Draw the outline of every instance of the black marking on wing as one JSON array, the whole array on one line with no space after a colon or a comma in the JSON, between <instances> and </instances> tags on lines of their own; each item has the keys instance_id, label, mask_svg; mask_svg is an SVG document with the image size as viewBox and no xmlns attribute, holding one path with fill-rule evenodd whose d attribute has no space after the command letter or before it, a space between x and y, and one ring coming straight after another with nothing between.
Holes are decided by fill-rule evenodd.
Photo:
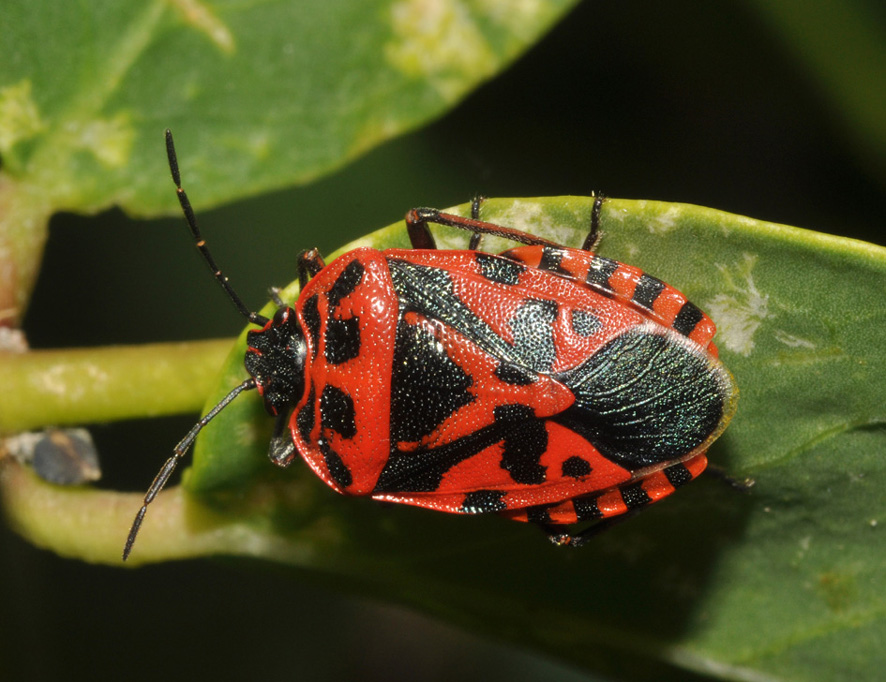
<instances>
[{"instance_id":1,"label":"black marking on wing","mask_svg":"<svg viewBox=\"0 0 886 682\"><path fill-rule=\"evenodd\" d=\"M517 310L510 324L514 339L514 351L520 359L522 365L538 372L550 372L556 357L553 326L557 316L558 306L554 300L527 299Z\"/></svg>"},{"instance_id":2,"label":"black marking on wing","mask_svg":"<svg viewBox=\"0 0 886 682\"><path fill-rule=\"evenodd\" d=\"M543 418L534 417L521 405L503 405L495 410L496 422L453 441L433 448L420 448L414 451L404 452L394 449L391 454L375 486L374 493L415 492L434 492L439 488L443 476L448 470L496 443L503 443L505 453L501 464L516 482L543 482L546 469L537 463L547 444L547 436Z\"/></svg>"},{"instance_id":3,"label":"black marking on wing","mask_svg":"<svg viewBox=\"0 0 886 682\"><path fill-rule=\"evenodd\" d=\"M552 300L526 299L509 322L514 338L514 345L506 341L478 316L455 294L451 275L444 270L389 258L389 269L403 309L416 310L429 318L439 320L461 333L488 353L502 360L539 372L550 371L556 355L553 334L553 324L557 314L557 303Z\"/></svg>"},{"instance_id":4,"label":"black marking on wing","mask_svg":"<svg viewBox=\"0 0 886 682\"><path fill-rule=\"evenodd\" d=\"M315 410L316 392L312 381L308 399L306 403L298 412L296 416L296 423L300 436L306 443L310 441L310 436L315 424Z\"/></svg>"},{"instance_id":5,"label":"black marking on wing","mask_svg":"<svg viewBox=\"0 0 886 682\"><path fill-rule=\"evenodd\" d=\"M495 376L503 382L510 385L521 386L530 385L534 383L538 380L538 374L522 367L508 362L502 362L495 368Z\"/></svg>"},{"instance_id":6,"label":"black marking on wing","mask_svg":"<svg viewBox=\"0 0 886 682\"><path fill-rule=\"evenodd\" d=\"M601 518L603 515L597 504L598 495L597 495L576 498L573 502L573 505L577 521L586 521Z\"/></svg>"},{"instance_id":7,"label":"black marking on wing","mask_svg":"<svg viewBox=\"0 0 886 682\"><path fill-rule=\"evenodd\" d=\"M543 524L543 525L551 523L551 518L548 511L552 505L538 505L536 506L526 508L527 520L532 523Z\"/></svg>"},{"instance_id":8,"label":"black marking on wing","mask_svg":"<svg viewBox=\"0 0 886 682\"><path fill-rule=\"evenodd\" d=\"M546 468L539 463L548 446L548 436L544 421L535 417L532 408L524 405L515 404L498 406L494 410L495 422L505 427L510 426L503 440L504 447L500 466L507 471L515 482L527 485L543 483L546 479Z\"/></svg>"},{"instance_id":9,"label":"black marking on wing","mask_svg":"<svg viewBox=\"0 0 886 682\"><path fill-rule=\"evenodd\" d=\"M565 252L564 250L556 247L544 246L539 264L539 269L553 272L564 275L571 276L569 272L562 267L562 262Z\"/></svg>"},{"instance_id":10,"label":"black marking on wing","mask_svg":"<svg viewBox=\"0 0 886 682\"><path fill-rule=\"evenodd\" d=\"M692 475L688 468L682 463L678 463L664 469L663 472L671 485L675 488L681 487L692 480Z\"/></svg>"},{"instance_id":11,"label":"black marking on wing","mask_svg":"<svg viewBox=\"0 0 886 682\"><path fill-rule=\"evenodd\" d=\"M351 473L340 455L332 449L328 442L325 438L321 438L318 444L327 465L327 468L333 480L342 488L346 488L351 485L353 481Z\"/></svg>"},{"instance_id":12,"label":"black marking on wing","mask_svg":"<svg viewBox=\"0 0 886 682\"><path fill-rule=\"evenodd\" d=\"M572 456L563 461L561 469L563 476L578 479L591 473L592 468L589 462L584 458L577 456Z\"/></svg>"},{"instance_id":13,"label":"black marking on wing","mask_svg":"<svg viewBox=\"0 0 886 682\"><path fill-rule=\"evenodd\" d=\"M389 258L388 263L394 286L401 303L401 310L412 309L431 319L437 319L464 335L486 352L502 360L526 366L518 352L455 295L450 274L443 269L414 264L404 260Z\"/></svg>"},{"instance_id":14,"label":"black marking on wing","mask_svg":"<svg viewBox=\"0 0 886 682\"><path fill-rule=\"evenodd\" d=\"M460 511L467 514L493 513L504 510L506 506L502 499L505 491L487 490L478 490L466 494L463 502Z\"/></svg>"},{"instance_id":15,"label":"black marking on wing","mask_svg":"<svg viewBox=\"0 0 886 682\"><path fill-rule=\"evenodd\" d=\"M646 505L650 503L651 499L642 486L642 481L620 488L620 493L625 504L630 509L635 509Z\"/></svg>"},{"instance_id":16,"label":"black marking on wing","mask_svg":"<svg viewBox=\"0 0 886 682\"><path fill-rule=\"evenodd\" d=\"M522 265L516 262L501 257L486 253L478 252L475 257L481 275L490 281L505 285L514 285L518 284L520 276L526 268Z\"/></svg>"},{"instance_id":17,"label":"black marking on wing","mask_svg":"<svg viewBox=\"0 0 886 682\"><path fill-rule=\"evenodd\" d=\"M571 322L573 330L579 335L586 338L594 335L603 328L603 324L598 316L588 311L574 308L571 312Z\"/></svg>"},{"instance_id":18,"label":"black marking on wing","mask_svg":"<svg viewBox=\"0 0 886 682\"><path fill-rule=\"evenodd\" d=\"M473 383L473 378L449 357L444 346L440 344L428 327L424 325L412 325L401 319L398 325L393 362L391 386L391 438L393 442L414 442L433 432L439 425L463 406L473 402L474 396L467 391Z\"/></svg>"}]
</instances>

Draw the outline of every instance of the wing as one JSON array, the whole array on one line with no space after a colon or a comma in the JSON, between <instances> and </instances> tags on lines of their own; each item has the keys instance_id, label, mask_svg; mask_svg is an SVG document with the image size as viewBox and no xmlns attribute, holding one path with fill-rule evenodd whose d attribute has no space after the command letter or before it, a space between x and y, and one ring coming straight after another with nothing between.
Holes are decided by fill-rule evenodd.
<instances>
[{"instance_id":1,"label":"wing","mask_svg":"<svg viewBox=\"0 0 886 682\"><path fill-rule=\"evenodd\" d=\"M734 414L737 390L730 374L715 357L684 336L650 321L618 336L578 367L554 376L571 389L577 401L569 410L555 417L556 421L586 438L606 457L633 471L677 461L705 450L724 429Z\"/></svg>"},{"instance_id":2,"label":"wing","mask_svg":"<svg viewBox=\"0 0 886 682\"><path fill-rule=\"evenodd\" d=\"M517 269L494 276L512 283L491 282L487 275L478 271L477 257L497 258L483 254L458 253L465 261L459 269L447 252L446 268L414 263L414 252L408 261L388 260L401 307L392 377L391 452L372 494L377 498L462 513L496 511L558 501L630 480L631 472L602 456L592 443L567 425L557 423L551 418L568 413L576 401L572 389L549 373L568 356L568 364L576 365L590 357L605 337L588 340L603 328L593 305L608 305L606 298L592 293L578 313L568 294L582 298L579 286L546 273L540 273L558 290L546 292L534 281L530 287L516 286L513 275L524 275L522 266L505 261L505 267ZM538 278L537 270L526 274Z\"/></svg>"}]
</instances>

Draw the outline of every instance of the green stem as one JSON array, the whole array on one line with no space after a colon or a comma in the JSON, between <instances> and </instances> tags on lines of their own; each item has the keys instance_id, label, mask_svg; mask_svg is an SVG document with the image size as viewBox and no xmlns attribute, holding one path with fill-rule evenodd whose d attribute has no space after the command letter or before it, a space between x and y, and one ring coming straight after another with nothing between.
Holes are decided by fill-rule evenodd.
<instances>
[{"instance_id":1,"label":"green stem","mask_svg":"<svg viewBox=\"0 0 886 682\"><path fill-rule=\"evenodd\" d=\"M212 390L219 370L232 345L230 339L197 342L154 344L100 348L35 351L24 353L0 353L0 433L10 433L52 425L66 425L112 421L121 419L175 414L199 411Z\"/></svg>"},{"instance_id":2,"label":"green stem","mask_svg":"<svg viewBox=\"0 0 886 682\"><path fill-rule=\"evenodd\" d=\"M122 548L132 518L141 504L143 494L101 491L85 487L61 487L44 482L28 469L12 461L0 462L0 495L7 520L13 528L36 545L65 556L95 563L122 565ZM249 529L215 514L186 495L179 486L165 492L157 498L151 508L151 521L140 535L137 548L127 565L200 556L221 552L238 545L237 538L250 535Z\"/></svg>"},{"instance_id":3,"label":"green stem","mask_svg":"<svg viewBox=\"0 0 886 682\"><path fill-rule=\"evenodd\" d=\"M37 192L27 190L23 184L17 182L6 174L0 172L0 323L6 323L10 320L16 325L22 318L37 276L48 229L48 223L52 208L46 198Z\"/></svg>"},{"instance_id":4,"label":"green stem","mask_svg":"<svg viewBox=\"0 0 886 682\"><path fill-rule=\"evenodd\" d=\"M29 469L10 459L0 460L0 506L9 525L35 545L54 551L59 555L95 563L133 567L143 564L221 554L284 559L294 564L316 563L317 539L309 533L283 537L269 530L267 524L257 523L248 515L227 515L219 513L200 503L179 485L164 491L151 503L150 523L144 525L134 550L126 564L122 563L122 549L133 518L142 503L143 494L98 490L87 487L66 487L48 484Z\"/></svg>"}]
</instances>

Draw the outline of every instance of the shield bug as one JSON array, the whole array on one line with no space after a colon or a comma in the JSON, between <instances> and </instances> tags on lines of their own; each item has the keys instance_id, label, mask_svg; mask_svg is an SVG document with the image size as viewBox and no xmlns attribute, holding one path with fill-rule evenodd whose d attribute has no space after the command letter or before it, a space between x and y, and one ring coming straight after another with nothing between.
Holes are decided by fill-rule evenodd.
<instances>
[{"instance_id":1,"label":"shield bug","mask_svg":"<svg viewBox=\"0 0 886 682\"><path fill-rule=\"evenodd\" d=\"M637 268L595 254L603 197L595 197L588 237L579 249L479 219L481 199L474 200L470 219L424 207L409 211L405 218L412 249L354 249L327 265L316 250L305 251L296 259L301 293L292 305L279 299L272 319L249 311L216 265L200 233L181 180L171 134L167 131L167 155L182 209L197 246L221 286L247 320L258 328L248 331L245 367L249 375L185 435L150 486L125 543L124 560L129 554L147 510L203 427L243 391L257 389L275 423L268 456L281 467L300 456L329 487L340 493L464 514L492 513L541 525L556 544L578 546L605 526L669 495L705 470L707 448L724 430L736 409L737 389L712 340L716 330L710 318L675 288ZM433 224L472 232L468 250L438 250L429 227ZM521 244L497 255L477 250L483 235L495 235ZM580 532L571 532L571 524L599 521Z\"/></svg>"}]
</instances>

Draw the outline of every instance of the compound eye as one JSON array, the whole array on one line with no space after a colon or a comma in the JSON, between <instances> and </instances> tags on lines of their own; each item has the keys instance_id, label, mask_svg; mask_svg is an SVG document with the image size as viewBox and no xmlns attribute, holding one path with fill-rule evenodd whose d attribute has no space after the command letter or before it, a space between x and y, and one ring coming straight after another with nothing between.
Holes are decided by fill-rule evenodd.
<instances>
[{"instance_id":1,"label":"compound eye","mask_svg":"<svg viewBox=\"0 0 886 682\"><path fill-rule=\"evenodd\" d=\"M273 324L276 326L284 324L287 322L292 309L287 306L278 308L274 315Z\"/></svg>"}]
</instances>

